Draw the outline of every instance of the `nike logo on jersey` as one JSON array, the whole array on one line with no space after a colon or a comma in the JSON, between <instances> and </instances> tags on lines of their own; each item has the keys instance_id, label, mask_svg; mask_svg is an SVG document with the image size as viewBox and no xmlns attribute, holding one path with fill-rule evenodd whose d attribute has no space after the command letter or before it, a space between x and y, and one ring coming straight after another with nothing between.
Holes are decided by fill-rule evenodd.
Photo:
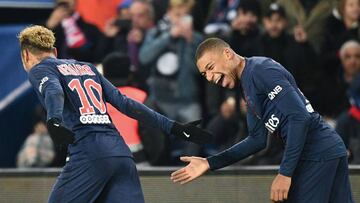
<instances>
[{"instance_id":1,"label":"nike logo on jersey","mask_svg":"<svg viewBox=\"0 0 360 203\"><path fill-rule=\"evenodd\" d=\"M273 114L272 114L268 121L268 122L265 123L265 126L270 133L273 133L276 129L279 123L279 118L278 118Z\"/></svg>"},{"instance_id":2,"label":"nike logo on jersey","mask_svg":"<svg viewBox=\"0 0 360 203\"><path fill-rule=\"evenodd\" d=\"M190 137L190 134L188 134L185 132L182 133L188 138Z\"/></svg>"},{"instance_id":3,"label":"nike logo on jersey","mask_svg":"<svg viewBox=\"0 0 360 203\"><path fill-rule=\"evenodd\" d=\"M268 96L270 100L273 100L276 96L278 94L282 91L282 87L279 85L277 85L269 94L268 92Z\"/></svg>"}]
</instances>

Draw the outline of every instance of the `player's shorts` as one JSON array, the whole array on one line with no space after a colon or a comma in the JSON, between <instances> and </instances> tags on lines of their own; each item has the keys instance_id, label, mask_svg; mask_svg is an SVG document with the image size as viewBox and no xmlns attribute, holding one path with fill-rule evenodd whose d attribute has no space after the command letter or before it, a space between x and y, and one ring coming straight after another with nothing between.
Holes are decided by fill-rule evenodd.
<instances>
[{"instance_id":1,"label":"player's shorts","mask_svg":"<svg viewBox=\"0 0 360 203\"><path fill-rule=\"evenodd\" d=\"M353 201L349 176L347 157L346 156L326 161L300 161L292 178L292 183L288 197L289 197L287 202L292 203L353 203Z\"/></svg>"},{"instance_id":2,"label":"player's shorts","mask_svg":"<svg viewBox=\"0 0 360 203\"><path fill-rule=\"evenodd\" d=\"M53 188L49 198L49 203L66 203L70 202L83 203L99 202L104 203L143 203L144 199L136 167L132 158L128 157L115 156L113 157L100 158L95 160L80 159L82 160L70 160L65 166L58 178Z\"/></svg>"}]
</instances>

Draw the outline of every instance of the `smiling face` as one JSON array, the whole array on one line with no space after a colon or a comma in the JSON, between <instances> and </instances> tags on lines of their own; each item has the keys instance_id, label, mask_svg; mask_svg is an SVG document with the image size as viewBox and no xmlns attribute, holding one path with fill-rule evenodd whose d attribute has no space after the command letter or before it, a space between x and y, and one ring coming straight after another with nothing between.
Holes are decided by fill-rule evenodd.
<instances>
[{"instance_id":1,"label":"smiling face","mask_svg":"<svg viewBox=\"0 0 360 203\"><path fill-rule=\"evenodd\" d=\"M227 47L223 47L225 48L221 48L214 50L209 50L205 51L202 55L197 61L197 66L202 76L204 76L208 81L226 88L234 88L236 85L240 77L240 73L242 69L240 65L240 59L231 48Z\"/></svg>"},{"instance_id":2,"label":"smiling face","mask_svg":"<svg viewBox=\"0 0 360 203\"><path fill-rule=\"evenodd\" d=\"M286 27L287 23L286 19L277 13L275 13L270 16L263 19L263 23L266 33L272 38L276 38L280 36L284 31Z\"/></svg>"},{"instance_id":3,"label":"smiling face","mask_svg":"<svg viewBox=\"0 0 360 203\"><path fill-rule=\"evenodd\" d=\"M360 1L358 0L346 0L344 6L344 17L355 21L358 20L360 13Z\"/></svg>"}]
</instances>

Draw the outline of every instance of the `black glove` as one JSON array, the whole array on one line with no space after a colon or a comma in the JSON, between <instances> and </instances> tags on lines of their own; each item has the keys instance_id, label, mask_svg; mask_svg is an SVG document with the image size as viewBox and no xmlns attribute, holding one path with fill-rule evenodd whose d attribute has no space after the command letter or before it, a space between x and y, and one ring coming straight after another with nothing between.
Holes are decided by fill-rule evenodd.
<instances>
[{"instance_id":1,"label":"black glove","mask_svg":"<svg viewBox=\"0 0 360 203\"><path fill-rule=\"evenodd\" d=\"M59 120L55 118L53 118L47 121L47 125L48 131L55 145L65 145L74 143L75 139L74 140L74 135L71 131L66 128L62 126Z\"/></svg>"},{"instance_id":2,"label":"black glove","mask_svg":"<svg viewBox=\"0 0 360 203\"><path fill-rule=\"evenodd\" d=\"M189 141L198 144L202 144L211 143L213 138L213 135L207 131L204 130L196 126L197 125L201 123L201 120L197 120L189 123L183 124L177 123L179 122L174 122L173 126L171 129L171 133L176 136L187 141Z\"/></svg>"}]
</instances>

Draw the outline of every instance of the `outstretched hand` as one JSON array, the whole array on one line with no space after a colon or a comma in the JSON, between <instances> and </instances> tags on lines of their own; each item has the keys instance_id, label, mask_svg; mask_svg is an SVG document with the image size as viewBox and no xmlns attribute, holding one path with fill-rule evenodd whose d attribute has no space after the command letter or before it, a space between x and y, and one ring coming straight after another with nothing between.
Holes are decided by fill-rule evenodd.
<instances>
[{"instance_id":1,"label":"outstretched hand","mask_svg":"<svg viewBox=\"0 0 360 203\"><path fill-rule=\"evenodd\" d=\"M202 144L211 143L213 138L213 135L209 132L198 127L197 127L201 122L201 120L196 120L198 121L195 121L183 124L176 122L174 124L171 130L171 133L180 138L197 144Z\"/></svg>"},{"instance_id":2,"label":"outstretched hand","mask_svg":"<svg viewBox=\"0 0 360 203\"><path fill-rule=\"evenodd\" d=\"M50 135L55 145L60 145L58 146L65 145L66 145L74 143L75 139L74 138L74 134L69 130L63 126L62 126L60 121L55 118L53 118L47 121L47 128Z\"/></svg>"},{"instance_id":3,"label":"outstretched hand","mask_svg":"<svg viewBox=\"0 0 360 203\"><path fill-rule=\"evenodd\" d=\"M197 178L206 172L210 167L208 162L206 158L191 156L193 157L184 156L186 157L181 157L180 160L184 162L190 162L187 166L180 169L176 171L171 174L171 180L175 183L185 184Z\"/></svg>"}]
</instances>

